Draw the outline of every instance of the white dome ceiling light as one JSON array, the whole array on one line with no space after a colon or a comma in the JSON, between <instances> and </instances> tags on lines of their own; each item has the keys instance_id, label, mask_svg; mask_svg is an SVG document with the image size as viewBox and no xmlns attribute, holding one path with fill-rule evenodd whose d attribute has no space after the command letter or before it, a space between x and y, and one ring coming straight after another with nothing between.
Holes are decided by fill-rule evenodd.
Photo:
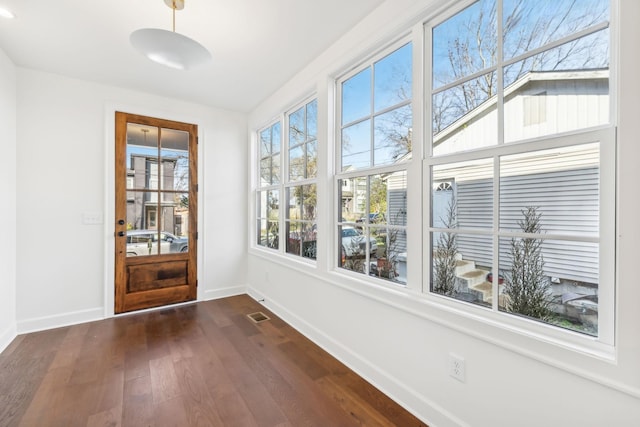
<instances>
[{"instance_id":1,"label":"white dome ceiling light","mask_svg":"<svg viewBox=\"0 0 640 427\"><path fill-rule=\"evenodd\" d=\"M12 19L16 17L15 16L10 10L3 7L0 7L0 17L8 19Z\"/></svg>"},{"instance_id":2,"label":"white dome ceiling light","mask_svg":"<svg viewBox=\"0 0 640 427\"><path fill-rule=\"evenodd\" d=\"M175 69L186 70L203 65L210 61L212 57L209 51L199 43L188 37L175 32L175 11L184 9L184 0L164 0L165 4L173 10L173 31L151 28L140 29L133 32L130 37L130 41L134 48L151 60L158 63Z\"/></svg>"}]
</instances>

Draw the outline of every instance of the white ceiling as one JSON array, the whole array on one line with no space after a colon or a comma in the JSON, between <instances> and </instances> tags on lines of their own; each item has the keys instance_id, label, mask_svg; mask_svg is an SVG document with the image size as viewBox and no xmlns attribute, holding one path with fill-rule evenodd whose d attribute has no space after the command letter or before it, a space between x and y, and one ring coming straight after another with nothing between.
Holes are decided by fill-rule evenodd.
<instances>
[{"instance_id":1,"label":"white ceiling","mask_svg":"<svg viewBox=\"0 0 640 427\"><path fill-rule=\"evenodd\" d=\"M41 70L85 80L134 89L211 106L246 112L250 111L380 4L385 0L186 0L184 10L176 12L176 31L200 42L213 54L214 60L205 67L184 71L167 68L150 61L133 49L129 42L129 35L139 28L158 28L171 30L173 11L161 0L0 0L0 6L10 9L17 17L12 20L0 19L0 47L17 66Z\"/></svg>"}]
</instances>

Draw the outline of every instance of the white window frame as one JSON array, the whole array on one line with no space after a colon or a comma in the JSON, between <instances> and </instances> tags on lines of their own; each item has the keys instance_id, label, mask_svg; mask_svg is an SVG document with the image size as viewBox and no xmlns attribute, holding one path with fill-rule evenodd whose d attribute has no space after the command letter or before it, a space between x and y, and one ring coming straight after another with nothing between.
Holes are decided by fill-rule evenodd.
<instances>
[{"instance_id":1,"label":"white window frame","mask_svg":"<svg viewBox=\"0 0 640 427\"><path fill-rule=\"evenodd\" d=\"M308 96L270 121L255 132L255 164L253 168L255 174L255 192L253 198L255 204L254 215L252 219L254 230L251 240L251 247L260 250L264 253L281 255L289 259L316 266L318 252L315 258L309 258L288 253L286 249L286 233L288 202L286 198L288 189L293 187L316 184L316 189L320 173L319 169L314 177L293 181L289 181L289 116L302 107L306 108L308 104L314 101L319 102L317 94ZM258 244L256 238L260 230L258 221L265 218L260 217L260 206L259 193L277 190L279 199L278 226L278 249ZM280 125L280 150L277 156L280 164L279 180L277 184L261 185L261 172L260 168L261 156L261 133L279 123ZM317 151L321 147L319 135L316 134ZM315 223L316 225L318 221L317 214ZM317 128L317 133L321 132Z\"/></svg>"},{"instance_id":2,"label":"white window frame","mask_svg":"<svg viewBox=\"0 0 640 427\"><path fill-rule=\"evenodd\" d=\"M469 0L424 23L424 55L425 153L422 170L423 206L423 293L427 299L445 310L465 317L472 321L492 325L522 335L609 360L615 358L615 294L616 282L615 265L616 240L616 143L617 57L615 53L617 44L616 13L616 0L611 0L610 4L609 37L610 41L609 82L609 124L558 134L553 134L515 142L504 143L504 112L501 106L497 121L499 141L495 146L473 150L433 156L432 107L432 29L475 2ZM494 158L493 227L488 236L502 235L495 225L499 218L499 170L496 166L500 156L589 143L600 142L599 237L585 240L599 242L598 327L598 336L594 337L525 318L498 311L496 297L489 309L430 292L432 262L430 252L431 226L431 168L435 165L453 163L481 158ZM551 48L547 45L503 62L501 57L495 65L443 86L437 90L442 90L491 71L500 74L503 66L539 52ZM502 79L498 78L498 103L502 103ZM492 237L494 255L498 251L497 238ZM558 45L570 39L575 33L551 44ZM499 34L497 50L502 53L502 40ZM499 271L495 255L492 271ZM494 280L494 295L497 295L498 280ZM499 11L497 19L502 19Z\"/></svg>"},{"instance_id":3,"label":"white window frame","mask_svg":"<svg viewBox=\"0 0 640 427\"><path fill-rule=\"evenodd\" d=\"M283 138L283 122L282 118L268 122L270 123L262 127L256 132L256 157L257 161L255 166L256 172L256 192L254 193L255 207L254 227L256 228L252 238L254 247L263 249L270 252L281 252L282 248L282 239L283 233L281 225L283 212L282 203L282 197L283 195L281 191L283 174L283 153L284 149ZM277 184L272 184L262 185L261 180L261 133L268 129L270 129L277 124L280 124L280 150L277 156L271 155L271 157L277 157L280 163L279 179ZM267 220L267 233L268 231L268 218L262 218L260 215L260 193L278 190L279 197L278 236L278 249L271 248L267 245L261 245L256 240L261 229L259 222L264 219Z\"/></svg>"},{"instance_id":4,"label":"white window frame","mask_svg":"<svg viewBox=\"0 0 640 427\"><path fill-rule=\"evenodd\" d=\"M410 158L404 162L375 166L373 160L374 150L371 146L371 161L369 167L346 172L342 172L342 129L361 121L370 120L373 128L374 118L387 112L407 106L411 106L413 127L416 125L415 102L416 89L415 70L421 65L416 60L416 41L411 33L387 45L353 67L348 72L341 75L335 79L335 98L334 159L334 167L332 201L334 208L331 231L333 235L332 246L330 252L332 260L329 264L331 270L341 275L363 281L371 281L395 288L410 289L410 284L381 279L369 274L370 265L366 265L365 273L361 273L342 268L340 264L341 252L338 248L342 245L340 231L342 226L357 226L354 222L340 221L342 205L337 198L341 192L340 181L355 178L365 178L367 199L365 210L365 215L368 219L370 189L369 178L376 175L397 172L406 172L407 194L409 193L410 169L417 150L412 150ZM369 67L372 71L372 80L374 79L373 70L374 64L406 45L412 45L412 69L411 73L412 85L411 98L376 112L374 105L374 85L370 86L371 94L371 106L369 114L364 118L342 124L342 91L343 83ZM388 222L383 226L372 228L384 228L403 231L407 234L408 212L405 218L405 225L393 225ZM365 261L369 261L369 242L371 227L367 220L364 229L364 238L367 250ZM409 270L410 249L411 245L407 245L406 263ZM371 129L371 139L375 131Z\"/></svg>"},{"instance_id":5,"label":"white window frame","mask_svg":"<svg viewBox=\"0 0 640 427\"><path fill-rule=\"evenodd\" d=\"M286 248L288 236L286 236L286 227L291 221L287 218L289 206L288 205L289 200L287 196L290 189L294 187L316 185L316 199L318 196L317 189L318 177L320 170L318 169L315 176L303 178L298 180L290 180L290 173L289 152L291 145L289 136L290 120L290 116L301 108L305 108L305 126L307 122L307 106L314 101L316 102L316 162L317 162L318 153L321 147L318 137L318 119L317 107L318 99L315 93L286 111L284 114L284 127L282 137L284 141L282 150L282 172L283 176L281 180L282 186L281 192L282 195L281 200L286 202L287 206L282 210L281 223L282 223L281 234L283 243L282 252L288 256L307 262L314 263L317 261L317 247L316 250L316 258L310 258L295 254L289 253ZM316 200L316 217L314 221L306 220L296 220L296 222L317 226L318 218L318 204ZM305 146L311 142L307 139L298 146ZM301 245L303 243L301 238Z\"/></svg>"}]
</instances>

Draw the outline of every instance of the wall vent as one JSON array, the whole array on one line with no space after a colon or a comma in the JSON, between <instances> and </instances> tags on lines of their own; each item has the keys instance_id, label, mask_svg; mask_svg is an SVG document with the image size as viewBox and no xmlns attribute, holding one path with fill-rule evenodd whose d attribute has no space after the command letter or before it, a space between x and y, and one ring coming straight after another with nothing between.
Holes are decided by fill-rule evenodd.
<instances>
[{"instance_id":1,"label":"wall vent","mask_svg":"<svg viewBox=\"0 0 640 427\"><path fill-rule=\"evenodd\" d=\"M261 312L257 312L246 315L253 321L253 322L258 323L268 320L270 320L270 318L263 313Z\"/></svg>"}]
</instances>

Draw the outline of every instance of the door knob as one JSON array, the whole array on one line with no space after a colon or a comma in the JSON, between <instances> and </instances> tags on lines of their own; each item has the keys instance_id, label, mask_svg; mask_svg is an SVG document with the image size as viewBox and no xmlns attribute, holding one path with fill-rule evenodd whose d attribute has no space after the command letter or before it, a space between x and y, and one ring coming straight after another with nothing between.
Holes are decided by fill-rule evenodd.
<instances>
[{"instance_id":1,"label":"door knob","mask_svg":"<svg viewBox=\"0 0 640 427\"><path fill-rule=\"evenodd\" d=\"M124 225L125 223L126 222L122 219L118 221L119 226L120 225Z\"/></svg>"}]
</instances>

